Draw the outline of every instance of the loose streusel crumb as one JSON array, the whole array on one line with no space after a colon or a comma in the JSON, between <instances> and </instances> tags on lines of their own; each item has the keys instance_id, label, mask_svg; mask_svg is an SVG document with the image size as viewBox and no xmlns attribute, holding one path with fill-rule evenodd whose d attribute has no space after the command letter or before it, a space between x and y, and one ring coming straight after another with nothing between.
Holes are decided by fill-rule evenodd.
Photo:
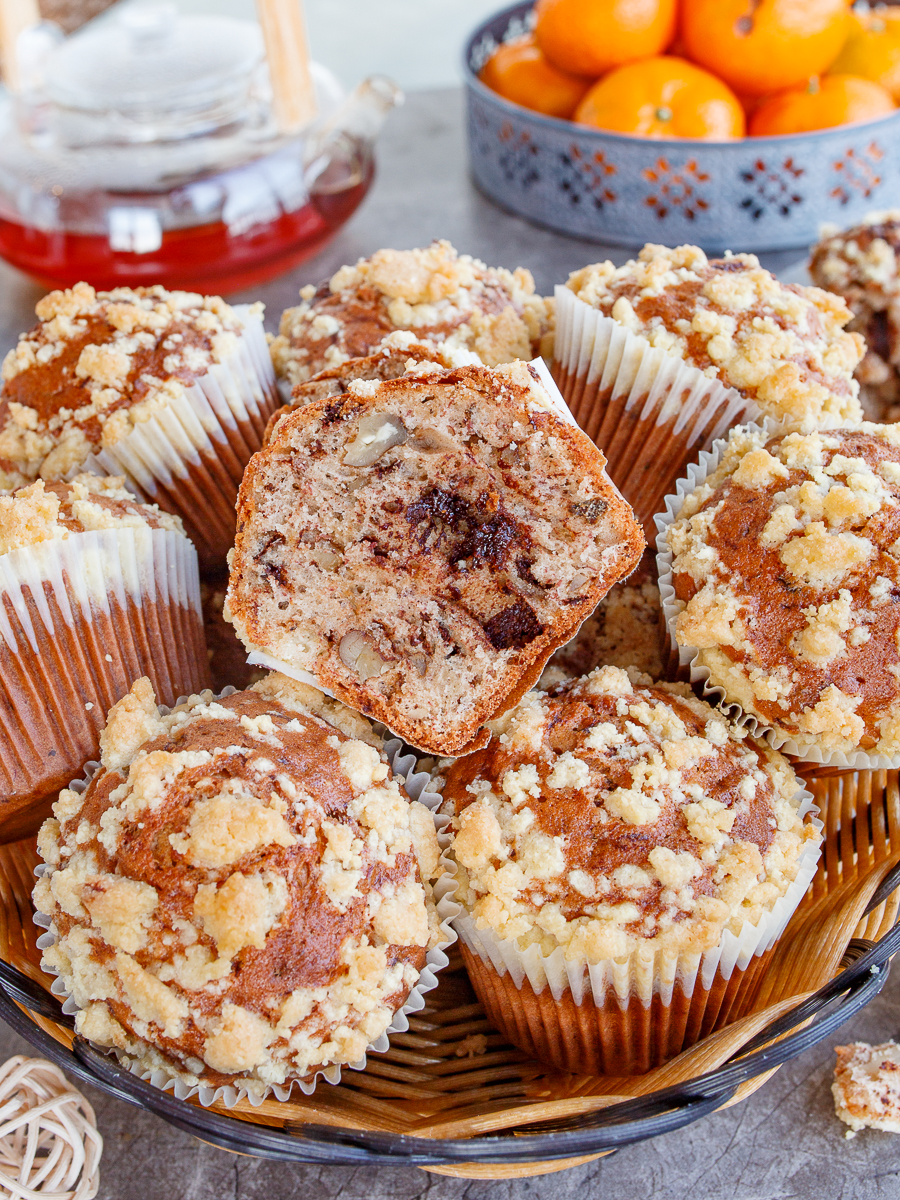
<instances>
[{"instance_id":1,"label":"loose streusel crumb","mask_svg":"<svg viewBox=\"0 0 900 1200\"><path fill-rule=\"evenodd\" d=\"M740 254L710 261L700 248L687 245L672 249L648 243L637 259L617 268L609 261L574 271L566 284L579 298L668 353L686 361L756 402L762 412L796 429L827 428L863 418L853 373L865 350L862 337L843 329L852 315L842 299L821 289L782 284L750 254Z\"/></svg>"},{"instance_id":2,"label":"loose streusel crumb","mask_svg":"<svg viewBox=\"0 0 900 1200\"><path fill-rule=\"evenodd\" d=\"M123 477L101 477L82 473L68 483L45 484L40 480L0 497L0 554L47 541L69 538L70 534L104 529L145 527L184 533L181 521L177 516L161 512L157 506L141 503L124 486Z\"/></svg>"},{"instance_id":3,"label":"loose streusel crumb","mask_svg":"<svg viewBox=\"0 0 900 1200\"><path fill-rule=\"evenodd\" d=\"M865 356L856 370L856 377L861 386L861 399L868 418L892 423L900 418L900 272L897 265L900 248L900 209L870 214L858 225L842 231L832 227L823 231L823 237L813 249L810 262L810 274L815 284L842 297L854 315L848 329L864 335L866 346Z\"/></svg>"},{"instance_id":4,"label":"loose streusel crumb","mask_svg":"<svg viewBox=\"0 0 900 1200\"><path fill-rule=\"evenodd\" d=\"M716 470L685 501L667 536L673 555L673 581L680 610L675 627L679 645L697 648L697 662L710 670L710 683L723 687L727 698L806 749L850 754L858 750L891 756L900 753L900 533L900 428L864 423L856 427L806 435L792 434L766 441L763 433L733 430Z\"/></svg>"},{"instance_id":5,"label":"loose streusel crumb","mask_svg":"<svg viewBox=\"0 0 900 1200\"><path fill-rule=\"evenodd\" d=\"M892 1041L876 1046L860 1042L835 1047L837 1061L832 1089L837 1117L851 1127L846 1136L850 1137L863 1128L871 1128L887 1132L900 1133L900 1045Z\"/></svg>"},{"instance_id":6,"label":"loose streusel crumb","mask_svg":"<svg viewBox=\"0 0 900 1200\"><path fill-rule=\"evenodd\" d=\"M151 419L214 365L234 353L244 325L233 309L219 298L155 287L98 292L81 282L71 289L51 292L35 306L39 324L22 336L3 361L3 389L0 395L0 488L12 489L38 478L57 481L79 466L93 453L118 442L137 424Z\"/></svg>"},{"instance_id":7,"label":"loose streusel crumb","mask_svg":"<svg viewBox=\"0 0 900 1200\"><path fill-rule=\"evenodd\" d=\"M440 939L431 885L441 870L433 816L394 780L377 738L364 719L313 689L276 675L219 701L207 692L162 715L146 678L112 709L101 742L101 768L83 794L64 789L39 837L39 852L51 868L34 889L37 908L51 916L58 941L44 952L44 966L58 972L78 1006L76 1029L97 1044L114 1047L146 1069L161 1067L193 1086L238 1082L254 1092L307 1075L327 1063L355 1063L385 1030L417 981L428 949Z\"/></svg>"},{"instance_id":8,"label":"loose streusel crumb","mask_svg":"<svg viewBox=\"0 0 900 1200\"><path fill-rule=\"evenodd\" d=\"M659 679L663 672L661 653L661 606L654 559L646 554L640 566L627 580L615 585L569 643L557 650L547 664L538 686L542 688L551 687L588 673L598 666L609 665L624 668L632 667L653 679Z\"/></svg>"},{"instance_id":9,"label":"loose streusel crumb","mask_svg":"<svg viewBox=\"0 0 900 1200\"><path fill-rule=\"evenodd\" d=\"M529 359L552 348L552 318L546 302L534 293L534 282L528 270L491 268L468 255L460 255L444 240L411 251L381 250L351 266L344 266L319 290L310 286L301 290L301 305L286 310L271 348L276 373L296 386L322 370L337 367L350 359L370 355L393 330L411 330L419 340L474 352L488 367L517 359Z\"/></svg>"},{"instance_id":10,"label":"loose streusel crumb","mask_svg":"<svg viewBox=\"0 0 900 1200\"><path fill-rule=\"evenodd\" d=\"M594 962L624 956L648 944L660 952L705 951L718 944L725 928L737 933L745 922L757 922L790 887L804 843L819 835L797 815L798 782L787 761L678 684L653 684L638 673L607 666L549 693L530 692L511 713L492 724L494 739L486 749L456 760L445 770L444 807L454 826L453 850L462 878L458 896L479 927L548 955L561 946L568 960Z\"/></svg>"}]
</instances>

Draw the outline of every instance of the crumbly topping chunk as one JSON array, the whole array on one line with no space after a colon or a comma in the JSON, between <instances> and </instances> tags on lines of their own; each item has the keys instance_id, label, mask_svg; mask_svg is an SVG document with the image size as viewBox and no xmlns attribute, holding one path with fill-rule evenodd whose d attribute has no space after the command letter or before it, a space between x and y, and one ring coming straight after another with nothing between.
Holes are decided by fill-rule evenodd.
<instances>
[{"instance_id":1,"label":"crumbly topping chunk","mask_svg":"<svg viewBox=\"0 0 900 1200\"><path fill-rule=\"evenodd\" d=\"M850 1127L845 1136L852 1137L860 1130L867 1127L888 1132L900 1133L900 1045L893 1041L878 1045L872 1045L860 1042L834 1048L837 1060L832 1088L836 1115Z\"/></svg>"},{"instance_id":2,"label":"crumbly topping chunk","mask_svg":"<svg viewBox=\"0 0 900 1200\"><path fill-rule=\"evenodd\" d=\"M411 801L392 774L370 725L346 709L339 728L340 706L314 690L275 674L246 691L218 700L206 692L162 715L147 680L140 680L110 714L102 745L102 766L83 795L65 790L39 835L40 852L52 867L34 891L37 907L52 916L59 940L45 952L44 964L58 971L79 1007L76 1026L85 1037L119 1048L147 1067L162 1065L186 1081L215 1085L238 1078L252 1091L304 1076L327 1063L353 1063L384 1032L416 982L438 931L431 886L440 869L434 822L427 808Z\"/></svg>"},{"instance_id":3,"label":"crumbly topping chunk","mask_svg":"<svg viewBox=\"0 0 900 1200\"><path fill-rule=\"evenodd\" d=\"M857 427L804 435L794 433L764 442L764 434L733 430L716 471L686 501L668 533L679 612L675 634L680 644L698 648L698 659L731 700L807 748L850 754L857 750L886 755L900 754L900 435L896 427L862 423Z\"/></svg>"},{"instance_id":4,"label":"crumbly topping chunk","mask_svg":"<svg viewBox=\"0 0 900 1200\"><path fill-rule=\"evenodd\" d=\"M762 411L794 429L828 428L862 418L853 372L865 352L861 335L843 330L852 314L840 297L820 289L782 284L749 253L709 261L701 249L685 245L673 250L649 243L634 260L617 269L610 261L590 266L571 274L567 285L578 297L663 350L686 361L757 402Z\"/></svg>"},{"instance_id":5,"label":"crumbly topping chunk","mask_svg":"<svg viewBox=\"0 0 900 1200\"><path fill-rule=\"evenodd\" d=\"M0 497L0 554L48 541L65 539L75 533L117 528L134 528L145 527L185 533L180 518L160 511L157 506L139 502L125 487L123 477L99 477L83 473L68 483L44 484L42 479Z\"/></svg>"},{"instance_id":6,"label":"crumbly topping chunk","mask_svg":"<svg viewBox=\"0 0 900 1200\"><path fill-rule=\"evenodd\" d=\"M745 921L758 921L795 878L801 846L817 833L796 814L797 780L785 759L751 738L680 684L652 684L643 676L608 665L549 693L532 693L493 726L495 738L487 748L457 760L446 770L445 805L455 832L453 850L462 878L460 897L479 927L549 954L562 945L568 959L592 962L628 954L650 942L660 951L704 951L716 945L726 927L737 931Z\"/></svg>"},{"instance_id":7,"label":"crumbly topping chunk","mask_svg":"<svg viewBox=\"0 0 900 1200\"><path fill-rule=\"evenodd\" d=\"M136 423L148 420L218 362L234 353L244 325L232 308L221 299L155 287L98 292L82 282L71 289L49 293L35 307L40 322L21 338L2 363L3 390L0 396L0 487L12 489L40 477L49 481L63 478L92 452L121 440Z\"/></svg>"},{"instance_id":8,"label":"crumbly topping chunk","mask_svg":"<svg viewBox=\"0 0 900 1200\"><path fill-rule=\"evenodd\" d=\"M329 282L317 290L311 286L301 289L301 304L283 312L279 335L270 346L277 374L300 385L321 370L336 367L350 359L369 355L395 330L411 331L418 340L438 344L448 355L457 350L474 352L485 365L492 366L512 360L533 358L541 349L541 340L551 332L546 302L534 293L534 282L528 270L491 268L468 255L459 255L449 242L441 240L423 249L404 251L384 249L336 272Z\"/></svg>"}]
</instances>

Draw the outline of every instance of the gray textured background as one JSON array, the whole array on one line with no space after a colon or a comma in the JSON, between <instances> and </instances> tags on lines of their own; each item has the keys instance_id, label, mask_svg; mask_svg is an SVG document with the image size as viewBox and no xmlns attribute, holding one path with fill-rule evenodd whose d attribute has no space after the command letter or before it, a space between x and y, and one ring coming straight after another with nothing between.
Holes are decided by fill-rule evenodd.
<instances>
[{"instance_id":1,"label":"gray textured background","mask_svg":"<svg viewBox=\"0 0 900 1200\"><path fill-rule=\"evenodd\" d=\"M488 1200L580 1200L587 1195L616 1200L663 1198L667 1200L869 1200L900 1196L900 1138L867 1130L850 1142L833 1113L830 1090L834 1046L827 1041L783 1068L751 1100L671 1135L632 1147L587 1166L528 1180L489 1182L453 1179L412 1168L314 1168L256 1161L201 1144L150 1115L90 1090L106 1145L101 1170L100 1200L287 1200L299 1194L330 1200ZM572 270L606 255L600 248L538 230L498 211L473 190L467 181L459 93L449 90L417 93L390 122L380 152L378 182L364 206L330 246L315 259L245 299L262 298L268 303L268 325L274 329L283 306L295 302L300 285L325 279L336 267L383 246L410 247L440 236L496 265L529 267L545 292ZM0 353L31 323L39 289L0 263ZM900 1034L900 973L871 1006L841 1030L840 1040L881 1041ZM27 1044L0 1025L0 1057L28 1051ZM767 256L766 265L796 274L800 253ZM620 262L627 256L618 250L609 254Z\"/></svg>"}]
</instances>

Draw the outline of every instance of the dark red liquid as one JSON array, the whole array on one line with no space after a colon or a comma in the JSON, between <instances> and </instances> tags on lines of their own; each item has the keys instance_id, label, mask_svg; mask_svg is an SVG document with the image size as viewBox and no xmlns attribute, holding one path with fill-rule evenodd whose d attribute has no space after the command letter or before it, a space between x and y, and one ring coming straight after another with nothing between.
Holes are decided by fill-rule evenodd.
<instances>
[{"instance_id":1,"label":"dark red liquid","mask_svg":"<svg viewBox=\"0 0 900 1200\"><path fill-rule=\"evenodd\" d=\"M346 188L313 192L304 207L234 235L223 221L162 232L162 246L148 253L113 250L106 236L44 231L0 218L0 257L50 287L69 287L83 279L102 291L121 285L148 286L156 284L211 294L225 294L252 287L284 272L317 252L358 207L373 180L374 162L368 155L362 177Z\"/></svg>"}]
</instances>

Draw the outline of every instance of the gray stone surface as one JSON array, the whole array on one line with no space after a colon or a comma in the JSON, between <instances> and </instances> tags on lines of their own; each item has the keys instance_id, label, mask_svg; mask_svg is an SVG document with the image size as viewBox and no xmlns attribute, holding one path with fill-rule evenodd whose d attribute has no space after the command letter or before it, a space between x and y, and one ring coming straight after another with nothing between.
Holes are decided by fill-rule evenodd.
<instances>
[{"instance_id":1,"label":"gray stone surface","mask_svg":"<svg viewBox=\"0 0 900 1200\"><path fill-rule=\"evenodd\" d=\"M407 1168L309 1168L234 1156L198 1142L149 1115L90 1090L105 1141L100 1200L285 1200L298 1194L333 1200L460 1200L532 1200L578 1200L587 1194L617 1200L658 1197L697 1200L875 1200L900 1196L900 1139L870 1130L847 1142L833 1112L830 1093L833 1046L829 1041L787 1065L750 1100L674 1134L628 1148L604 1160L555 1175L509 1182L459 1180ZM387 244L406 248L440 236L494 264L528 266L546 291L574 268L604 256L604 249L539 230L498 211L469 187L466 175L459 95L450 91L415 94L389 125L381 153L379 179L370 198L333 244L314 260L258 292L269 306L269 324L273 329L283 306L294 301L300 284L325 278L339 265ZM11 344L18 331L29 326L39 289L0 263L0 350ZM840 1031L840 1039L880 1041L900 1034L900 973L873 1004ZM14 1033L0 1025L0 1058L29 1049ZM799 255L787 254L766 259L775 270L791 264ZM615 250L610 255L620 262L627 255Z\"/></svg>"}]
</instances>

